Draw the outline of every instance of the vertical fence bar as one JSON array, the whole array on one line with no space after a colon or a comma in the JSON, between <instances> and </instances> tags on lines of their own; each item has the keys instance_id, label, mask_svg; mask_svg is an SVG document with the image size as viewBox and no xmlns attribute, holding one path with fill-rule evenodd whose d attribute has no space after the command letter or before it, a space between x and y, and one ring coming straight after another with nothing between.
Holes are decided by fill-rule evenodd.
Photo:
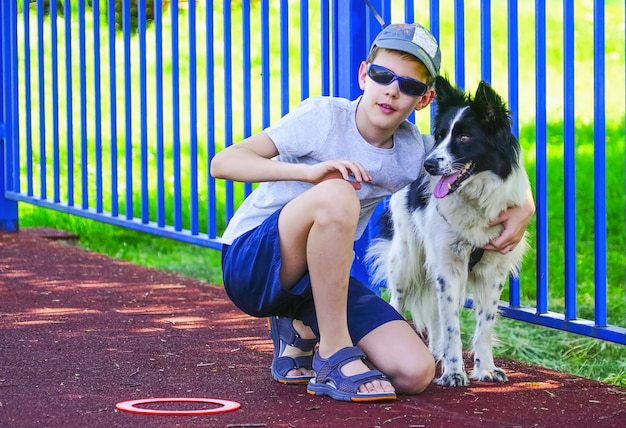
<instances>
[{"instance_id":1,"label":"vertical fence bar","mask_svg":"<svg viewBox=\"0 0 626 428\"><path fill-rule=\"evenodd\" d=\"M244 139L252 134L252 126L251 122L252 112L251 103L252 105L251 62L251 48L250 44L251 36L250 6L250 2L242 2L242 37L243 59L242 65L243 85L243 106L244 110L243 127Z\"/></svg>"},{"instance_id":2,"label":"vertical fence bar","mask_svg":"<svg viewBox=\"0 0 626 428\"><path fill-rule=\"evenodd\" d=\"M102 117L101 96L101 59L99 54L98 54L94 55L94 99L95 145L95 155L96 169L95 173L96 183L96 212L101 213L104 211L103 202L103 173L102 158L103 154L102 149L102 124L100 118ZM92 0L93 24L93 47L94 52L99 53L101 47L100 34L100 9L99 0Z\"/></svg>"},{"instance_id":3,"label":"vertical fence bar","mask_svg":"<svg viewBox=\"0 0 626 428\"><path fill-rule=\"evenodd\" d=\"M73 90L72 55L72 15L70 2L65 1L64 6L65 63L66 109L66 149L67 157L66 161L67 165L67 203L69 207L74 207L74 166L73 117L73 100L72 96Z\"/></svg>"},{"instance_id":4,"label":"vertical fence bar","mask_svg":"<svg viewBox=\"0 0 626 428\"><path fill-rule=\"evenodd\" d=\"M85 0L79 0L79 55L81 67L79 68L80 84L80 112L81 134L80 144L81 148L81 207L85 210L89 208L89 183L88 166L89 162L88 153L89 151L87 130L87 71L86 66L87 62L86 57L86 23L85 19L86 9Z\"/></svg>"},{"instance_id":5,"label":"vertical fence bar","mask_svg":"<svg viewBox=\"0 0 626 428\"><path fill-rule=\"evenodd\" d=\"M182 230L182 201L181 178L181 157L180 150L181 146L180 137L180 99L179 95L180 75L180 66L179 41L178 37L179 33L179 5L177 1L170 4L171 18L171 35L172 57L172 111L173 133L172 137L173 169L174 205L174 229L178 231Z\"/></svg>"},{"instance_id":6,"label":"vertical fence bar","mask_svg":"<svg viewBox=\"0 0 626 428\"><path fill-rule=\"evenodd\" d=\"M58 38L57 19L58 15L57 6L57 0L51 0L50 5L50 19L51 49L52 53L51 58L52 62L51 66L52 80L51 84L52 88L52 104L53 126L53 202L59 203L61 199L60 194L60 179L61 175L60 166L59 133L59 118L58 67L58 50L57 52Z\"/></svg>"},{"instance_id":7,"label":"vertical fence bar","mask_svg":"<svg viewBox=\"0 0 626 428\"><path fill-rule=\"evenodd\" d=\"M511 125L513 134L519 139L519 87L518 83L519 73L519 67L518 60L519 56L518 17L517 11L518 7L517 0L508 0L507 11L508 34L507 35L508 55L507 59L508 63L508 94L509 98L508 103L512 121ZM509 304L513 307L519 307L521 304L521 290L519 277L511 277L509 283Z\"/></svg>"},{"instance_id":8,"label":"vertical fence bar","mask_svg":"<svg viewBox=\"0 0 626 428\"><path fill-rule=\"evenodd\" d=\"M440 38L441 27L440 24L440 9L439 0L431 0L429 17L430 23L430 32L440 44Z\"/></svg>"},{"instance_id":9,"label":"vertical fence bar","mask_svg":"<svg viewBox=\"0 0 626 428\"><path fill-rule=\"evenodd\" d=\"M594 89L594 218L595 282L595 326L604 328L607 324L606 285L607 287L606 256L606 156L605 137L606 133L605 104L605 53L604 30L604 0L595 0L594 5Z\"/></svg>"},{"instance_id":10,"label":"vertical fence bar","mask_svg":"<svg viewBox=\"0 0 626 428\"><path fill-rule=\"evenodd\" d=\"M491 59L492 55L491 34L491 0L481 0L480 5L481 50L481 78L487 82L491 82L492 78L491 74Z\"/></svg>"},{"instance_id":11,"label":"vertical fence bar","mask_svg":"<svg viewBox=\"0 0 626 428\"><path fill-rule=\"evenodd\" d=\"M546 98L546 9L545 0L536 0L536 12L535 49L536 63L535 67L536 85L536 176L537 198L536 220L537 225L537 313L544 313L548 311L547 257L547 173Z\"/></svg>"},{"instance_id":12,"label":"vertical fence bar","mask_svg":"<svg viewBox=\"0 0 626 428\"><path fill-rule=\"evenodd\" d=\"M308 0L301 0L300 5L300 69L301 77L300 75L301 89L301 101L309 97L309 88L310 76L308 59L309 61L309 31Z\"/></svg>"},{"instance_id":13,"label":"vertical fence bar","mask_svg":"<svg viewBox=\"0 0 626 428\"><path fill-rule=\"evenodd\" d=\"M265 128L270 125L271 115L270 104L271 106L270 93L270 49L269 26L269 0L261 0L261 28L262 50L262 122L262 127Z\"/></svg>"},{"instance_id":14,"label":"vertical fence bar","mask_svg":"<svg viewBox=\"0 0 626 428\"><path fill-rule=\"evenodd\" d=\"M197 118L197 92L196 83L197 79L196 70L197 65L196 62L196 2L194 1L188 3L188 26L189 48L189 113L191 126L190 127L190 157L189 161L190 169L190 231L192 235L198 235L199 231L198 208L198 147L197 128L194 124L198 123Z\"/></svg>"},{"instance_id":15,"label":"vertical fence bar","mask_svg":"<svg viewBox=\"0 0 626 428\"><path fill-rule=\"evenodd\" d=\"M440 11L440 7L439 0L431 0L430 11L429 15L430 25L430 29L431 33L440 44L441 40L440 38L441 34ZM431 105L430 118L431 130L434 119L434 115L436 114L436 102Z\"/></svg>"},{"instance_id":16,"label":"vertical fence bar","mask_svg":"<svg viewBox=\"0 0 626 428\"><path fill-rule=\"evenodd\" d=\"M508 102L511 113L512 121L512 130L515 136L519 139L519 47L518 0L508 0L507 14L508 34L508 90L509 98Z\"/></svg>"},{"instance_id":17,"label":"vertical fence bar","mask_svg":"<svg viewBox=\"0 0 626 428\"><path fill-rule=\"evenodd\" d=\"M414 3L410 0L404 0L404 22L409 23L416 22L415 17ZM407 119L411 122L415 123L415 111L412 111ZM376 237L373 232L371 239L373 239ZM388 202L388 198L384 202L386 205ZM425 22L420 22L420 24L425 25ZM389 15L391 14L391 10L389 10ZM388 8L391 9L391 7ZM378 233L378 231L375 232ZM378 208L381 209L383 208Z\"/></svg>"},{"instance_id":18,"label":"vertical fence bar","mask_svg":"<svg viewBox=\"0 0 626 428\"><path fill-rule=\"evenodd\" d=\"M404 3L404 18L405 22L409 23L411 22L415 22L415 13L414 2L410 0L405 0Z\"/></svg>"},{"instance_id":19,"label":"vertical fence bar","mask_svg":"<svg viewBox=\"0 0 626 428\"><path fill-rule=\"evenodd\" d=\"M147 113L147 77L146 72L147 68L146 63L147 50L146 39L146 29L147 25L146 18L146 0L139 0L137 13L138 25L139 53L139 79L140 115L139 119L140 131L140 160L141 182L141 205L140 210L141 214L141 222L145 224L150 221L149 186L148 157L148 135L147 124L148 120Z\"/></svg>"},{"instance_id":20,"label":"vertical fence bar","mask_svg":"<svg viewBox=\"0 0 626 428\"><path fill-rule=\"evenodd\" d=\"M8 40L11 29L10 24L10 14L9 7L11 2L0 3L0 144L2 144L9 139L7 128L9 112L8 111L11 102L9 89L11 62L10 51ZM0 180L4 179L5 165L4 160L0 165ZM0 202L4 196L5 187L0 187ZM0 156L4 156L4 145L0 145L0 152ZM0 205L0 215L2 217L3 205Z\"/></svg>"},{"instance_id":21,"label":"vertical fence bar","mask_svg":"<svg viewBox=\"0 0 626 428\"><path fill-rule=\"evenodd\" d=\"M215 95L214 84L214 53L213 36L214 32L213 11L213 4L212 0L206 0L206 7L205 39L206 49L206 71L205 71L207 90L207 98L206 105L207 111L206 116L208 137L207 142L208 149L207 170L210 171L210 163L215 155L215 120L214 99ZM217 235L217 208L216 181L211 174L208 174L207 182L208 186L208 234L209 238L215 238Z\"/></svg>"},{"instance_id":22,"label":"vertical fence bar","mask_svg":"<svg viewBox=\"0 0 626 428\"><path fill-rule=\"evenodd\" d=\"M47 161L46 138L46 119L45 96L45 83L44 34L44 5L43 0L37 0L37 38L38 42L37 51L38 57L37 61L38 75L38 85L39 119L38 129L39 133L39 149L40 199L47 200Z\"/></svg>"},{"instance_id":23,"label":"vertical fence bar","mask_svg":"<svg viewBox=\"0 0 626 428\"><path fill-rule=\"evenodd\" d=\"M280 30L280 82L281 104L281 115L284 116L289 112L289 94L290 96L289 86L289 15L288 17L289 8L287 0L280 0L280 9L279 14L280 18L280 22L279 26Z\"/></svg>"},{"instance_id":24,"label":"vertical fence bar","mask_svg":"<svg viewBox=\"0 0 626 428\"><path fill-rule=\"evenodd\" d=\"M232 28L230 2L229 0L224 0L223 5L224 60L223 71L224 69L224 98L225 112L232 112L232 101L233 97L232 84L232 52L230 48L232 41L232 36L231 34ZM229 180L225 182L226 188L226 216L229 220L234 214L235 209L234 204L234 187L232 181ZM224 145L227 147L233 144L232 125L233 127L232 115L227 113L225 116L225 140ZM262 102L269 103L268 98ZM267 77L269 80L269 69Z\"/></svg>"},{"instance_id":25,"label":"vertical fence bar","mask_svg":"<svg viewBox=\"0 0 626 428\"><path fill-rule=\"evenodd\" d=\"M6 130L11 139L11 143L6 149L6 153L7 159L12 159L12 165L11 170L7 170L5 176L7 188L17 192L21 192L20 155L20 139L19 132L20 128L19 113L19 95L18 82L19 78L18 73L18 45L17 41L18 23L18 6L17 1L10 1L8 10L9 16L9 34L6 40L7 44L7 50L12 53L4 58L10 58L9 65L10 63L9 71L4 75L9 77L7 80L8 90L7 88L8 98L10 103L7 109L9 113ZM14 219L14 226L13 230L17 231L18 227L18 206L17 202L12 201L8 203L9 219Z\"/></svg>"},{"instance_id":26,"label":"vertical fence bar","mask_svg":"<svg viewBox=\"0 0 626 428\"><path fill-rule=\"evenodd\" d=\"M164 137L163 122L164 118L163 99L163 33L162 10L162 0L154 0L155 34L156 75L155 77L156 105L156 173L157 193L156 222L159 227L164 227L166 218L165 195L164 148Z\"/></svg>"},{"instance_id":27,"label":"vertical fence bar","mask_svg":"<svg viewBox=\"0 0 626 428\"><path fill-rule=\"evenodd\" d=\"M132 99L131 76L131 49L130 45L131 29L130 0L123 0L122 5L122 23L124 54L124 90L125 112L125 176L126 197L125 216L128 221L134 219L133 209L133 159L132 136Z\"/></svg>"},{"instance_id":28,"label":"vertical fence bar","mask_svg":"<svg viewBox=\"0 0 626 428\"><path fill-rule=\"evenodd\" d=\"M465 88L465 40L464 36L465 32L464 5L464 0L454 0L454 48L455 80L457 85L461 88Z\"/></svg>"},{"instance_id":29,"label":"vertical fence bar","mask_svg":"<svg viewBox=\"0 0 626 428\"><path fill-rule=\"evenodd\" d=\"M32 110L32 96L31 89L32 85L31 78L30 32L30 15L29 2L24 0L22 5L23 9L24 54L24 73L25 103L26 151L27 196L34 196L33 163Z\"/></svg>"},{"instance_id":30,"label":"vertical fence bar","mask_svg":"<svg viewBox=\"0 0 626 428\"><path fill-rule=\"evenodd\" d=\"M321 62L322 66L321 73L321 87L322 95L326 96L330 96L330 77L331 73L330 52L330 11L329 4L330 0L321 0L321 21L320 25L321 31Z\"/></svg>"},{"instance_id":31,"label":"vertical fence bar","mask_svg":"<svg viewBox=\"0 0 626 428\"><path fill-rule=\"evenodd\" d=\"M361 91L356 78L361 61L367 56L370 39L368 39L365 9L365 3L361 0L348 0L344 1L335 1L333 22L335 26L334 34L333 67L335 79L335 86L334 95L350 99L355 99Z\"/></svg>"},{"instance_id":32,"label":"vertical fence bar","mask_svg":"<svg viewBox=\"0 0 626 428\"><path fill-rule=\"evenodd\" d=\"M108 33L109 71L109 86L110 132L109 139L111 171L110 170L111 178L111 216L116 218L119 214L118 185L118 170L117 159L118 155L117 144L117 90L116 67L116 35L115 0L108 0L107 6L108 18L107 16Z\"/></svg>"},{"instance_id":33,"label":"vertical fence bar","mask_svg":"<svg viewBox=\"0 0 626 428\"><path fill-rule=\"evenodd\" d=\"M15 162L18 150L16 105L17 95L16 90L17 86L14 82L17 68L17 47L14 39L17 28L16 24L17 8L16 1L0 2L0 231L18 232L18 206L17 202L5 198L5 190L12 190L19 181L14 178L15 174L19 179L19 163Z\"/></svg>"},{"instance_id":34,"label":"vertical fence bar","mask_svg":"<svg viewBox=\"0 0 626 428\"><path fill-rule=\"evenodd\" d=\"M574 65L574 9L573 0L564 0L563 9L563 17L564 25L563 29L564 51L563 77L564 91L564 204L564 214L565 220L564 228L565 264L564 269L565 295L565 320L572 320L576 318L576 203L575 124L575 105L574 101L576 96L574 82L575 78Z\"/></svg>"},{"instance_id":35,"label":"vertical fence bar","mask_svg":"<svg viewBox=\"0 0 626 428\"><path fill-rule=\"evenodd\" d=\"M243 46L243 101L244 107L243 128L243 137L246 138L252 134L252 111L251 107L252 103L251 84L251 47L250 43L251 37L250 28L251 30L250 13L250 2L242 2L242 24ZM244 183L244 197L247 197L252 191L252 183Z\"/></svg>"},{"instance_id":36,"label":"vertical fence bar","mask_svg":"<svg viewBox=\"0 0 626 428\"><path fill-rule=\"evenodd\" d=\"M338 94L340 84L339 79L340 74L337 68L336 58L338 54L338 49L339 45L338 40L340 38L338 18L339 14L339 5L342 4L339 0L332 0L332 5L330 9L332 26L331 30L331 47L332 55L330 68L331 72L333 87L332 85L331 96L337 96Z\"/></svg>"}]
</instances>

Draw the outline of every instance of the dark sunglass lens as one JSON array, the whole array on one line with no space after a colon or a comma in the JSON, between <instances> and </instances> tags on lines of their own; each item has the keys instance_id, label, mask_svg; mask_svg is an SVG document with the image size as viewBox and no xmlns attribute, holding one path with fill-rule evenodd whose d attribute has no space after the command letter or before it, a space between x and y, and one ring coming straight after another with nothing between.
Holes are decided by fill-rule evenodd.
<instances>
[{"instance_id":1,"label":"dark sunglass lens","mask_svg":"<svg viewBox=\"0 0 626 428\"><path fill-rule=\"evenodd\" d=\"M407 94L413 96L422 96L426 93L427 89L427 85L421 82L414 80L403 79L399 82L400 89Z\"/></svg>"},{"instance_id":2,"label":"dark sunglass lens","mask_svg":"<svg viewBox=\"0 0 626 428\"><path fill-rule=\"evenodd\" d=\"M372 64L369 68L369 75L375 82L383 84L387 84L391 82L395 76L392 72L383 67Z\"/></svg>"}]
</instances>

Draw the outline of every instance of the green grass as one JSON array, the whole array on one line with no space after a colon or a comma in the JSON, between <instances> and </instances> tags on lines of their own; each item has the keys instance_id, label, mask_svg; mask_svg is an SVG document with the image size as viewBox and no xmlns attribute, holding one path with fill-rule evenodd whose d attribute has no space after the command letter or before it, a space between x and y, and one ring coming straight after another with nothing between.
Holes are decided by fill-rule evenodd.
<instances>
[{"instance_id":1,"label":"green grass","mask_svg":"<svg viewBox=\"0 0 626 428\"><path fill-rule=\"evenodd\" d=\"M606 80L607 96L606 125L607 219L607 271L609 323L622 326L626 325L626 249L624 240L626 223L624 98L623 3L616 1L606 1ZM20 227L51 226L77 233L83 246L91 250L144 265L175 272L212 283L222 283L218 252L28 205L20 204ZM576 64L575 95L576 110L577 284L579 317L593 318L594 257L593 178L593 106L590 92L593 60L591 2L580 0L576 2ZM502 344L497 350L499 355L620 385L626 385L626 347L502 318L496 327ZM548 137L546 146L548 163L548 258L549 309L558 312L563 310L563 243L564 239L563 186L563 119L561 2L548 1L547 71L549 82L545 109L548 113ZM524 149L526 169L535 185L536 144L534 82L534 52L533 30L520 33L520 141ZM480 76L480 63L469 59L478 57L480 48L478 26L468 24L479 21L477 2L466 2L466 86L473 89ZM506 25L493 25L492 85L506 98L507 68ZM534 305L536 277L535 237L531 235L532 248L524 261L521 278L523 304ZM454 41L451 36L454 22L451 14L442 14L441 43L444 54L442 68L454 78ZM219 141L224 134L224 100L219 67L215 74L216 92L213 102L216 106L215 135ZM260 99L260 40L254 39L252 49L253 98ZM242 138L241 87L235 87L233 95L234 142ZM294 25L290 30L290 66L292 80L299 69L298 32ZM534 29L535 22L532 2L519 2L520 29ZM123 94L117 93L119 156L124 155ZM139 92L137 55L133 55L132 109L137 119ZM186 41L181 37L181 105L190 94L185 78ZM502 1L492 1L493 22L506 23L506 4ZM280 91L271 91L271 122L280 117ZM209 136L200 131L200 176L207 173L204 148ZM473 329L470 311L464 311L464 345L469 346L469 334ZM199 106L205 105L206 77L199 72L198 82ZM318 50L310 53L311 76L319 74ZM278 88L279 61L271 61L272 88ZM290 93L290 106L300 99L299 82L294 79ZM74 142L80 141L79 112L74 104ZM88 114L92 115L95 89L88 78ZM166 70L171 71L171 53L166 39L163 56ZM428 114L420 114L416 120L423 132L429 131ZM183 161L184 195L188 194L189 164ZM192 125L183 105L180 128L185 131ZM188 159L189 137L181 134L183 159ZM257 110L252 121L253 133L263 128ZM166 107L173 102L166 78L164 95ZM90 206L94 204L93 174L89 174ZM50 97L46 97L46 123L51 124ZM148 75L155 70L154 56L148 56ZM163 131L169 139L173 131L169 118ZM139 127L133 127L133 144L139 145ZM270 10L272 28L277 25L277 10ZM102 117L103 131L109 130L109 118L105 113ZM200 51L204 40L203 28L197 30ZM427 24L426 12L419 10L417 20ZM215 61L218 66L223 60L223 53L217 48ZM109 81L108 70L103 70L103 92ZM451 9L452 0L441 1L443 11ZM150 28L147 37L149 46L154 45L154 33ZM233 63L241 62L241 50L234 51ZM240 33L234 33L233 45L241 46ZM123 89L122 72L118 68L118 90ZM198 71L202 71L206 65L205 59L199 56ZM63 145L61 156L63 173L67 154ZM139 42L133 37L130 48L136 53ZM154 93L148 92L148 105L155 105ZM311 24L318 12L311 1ZM168 163L164 179L169 180L173 171ZM272 35L272 46L279 46L276 30ZM172 201L172 189L166 186L166 200ZM104 47L101 53L103 64L108 60L108 53ZM74 70L74 86L78 87L79 70ZM109 111L108 98L104 96L103 112ZM149 131L155 119L152 110L149 114ZM216 18L216 35L224 30ZM38 142L39 130L35 127L32 140ZM35 102L33 121L37 124L38 110ZM166 144L166 158L171 157L171 146ZM89 164L94 165L93 151L89 151ZM38 160L38 147L34 147L35 165ZM200 183L200 195L206 194L206 188ZM32 77L36 76L37 66L32 64ZM105 173L105 190L111 183ZM320 89L313 86L310 94L317 94ZM90 121L88 135L95 135ZM235 7L232 18L237 19L239 12ZM116 43L121 48L122 40L118 35ZM67 134L61 121L61 135ZM167 33L170 20L164 19ZM46 68L51 56L46 52ZM80 171L76 165L74 172L77 178ZM105 171L111 165L104 159ZM93 53L88 48L89 64ZM106 199L105 211L112 202ZM75 196L79 200L81 196L79 188ZM60 94L66 93L62 82ZM66 106L61 96L61 110ZM88 77L94 71L88 66ZM223 195L222 185L216 190ZM149 146L154 148L151 134ZM75 20L73 33L78 32ZM53 152L49 142L47 152ZM35 179L35 194L39 184ZM120 180L126 179L122 170ZM534 221L528 230L534 230ZM32 33L31 42L37 41Z\"/></svg>"}]
</instances>

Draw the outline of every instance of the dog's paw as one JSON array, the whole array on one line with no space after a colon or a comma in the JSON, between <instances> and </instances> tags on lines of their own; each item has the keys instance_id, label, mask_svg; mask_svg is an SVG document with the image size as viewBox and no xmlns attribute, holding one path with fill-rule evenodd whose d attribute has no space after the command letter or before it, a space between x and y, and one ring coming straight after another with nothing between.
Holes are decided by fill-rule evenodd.
<instances>
[{"instance_id":1,"label":"dog's paw","mask_svg":"<svg viewBox=\"0 0 626 428\"><path fill-rule=\"evenodd\" d=\"M492 382L496 383L505 382L509 380L506 374L502 369L496 367L489 370L482 370L473 372L471 377L472 379L484 382Z\"/></svg>"},{"instance_id":2,"label":"dog's paw","mask_svg":"<svg viewBox=\"0 0 626 428\"><path fill-rule=\"evenodd\" d=\"M437 379L437 384L443 386L451 386L455 387L460 386L466 386L470 383L465 373L447 373L449 374L444 373L441 377Z\"/></svg>"}]
</instances>

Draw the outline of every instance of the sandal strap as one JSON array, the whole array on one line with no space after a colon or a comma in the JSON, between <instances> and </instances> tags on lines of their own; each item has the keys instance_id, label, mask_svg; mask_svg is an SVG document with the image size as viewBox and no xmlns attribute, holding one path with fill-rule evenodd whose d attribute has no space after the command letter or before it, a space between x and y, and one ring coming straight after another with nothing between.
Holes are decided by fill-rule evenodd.
<instances>
[{"instance_id":1,"label":"sandal strap","mask_svg":"<svg viewBox=\"0 0 626 428\"><path fill-rule=\"evenodd\" d=\"M350 393L358 393L358 389L361 385L377 380L388 380L380 371L376 370L372 370L361 374L346 377L342 377L331 379L335 384L335 388L340 391Z\"/></svg>"},{"instance_id":2,"label":"sandal strap","mask_svg":"<svg viewBox=\"0 0 626 428\"><path fill-rule=\"evenodd\" d=\"M295 357L295 358L285 356L276 358L273 362L273 369L280 375L286 377L288 372L294 369L301 369L312 370L312 356Z\"/></svg>"},{"instance_id":3,"label":"sandal strap","mask_svg":"<svg viewBox=\"0 0 626 428\"><path fill-rule=\"evenodd\" d=\"M330 378L335 384L337 380L333 377L347 378L341 371L342 366L352 361L365 358L365 353L359 348L355 346L343 348L332 355L329 358L325 359L316 354L316 355L313 361L313 367L316 373L317 382L325 383ZM336 372L336 376L332 374Z\"/></svg>"},{"instance_id":4,"label":"sandal strap","mask_svg":"<svg viewBox=\"0 0 626 428\"><path fill-rule=\"evenodd\" d=\"M293 319L280 317L277 319L280 340L286 344L298 348L303 351L313 351L317 343L317 339L302 339L293 326Z\"/></svg>"},{"instance_id":5,"label":"sandal strap","mask_svg":"<svg viewBox=\"0 0 626 428\"><path fill-rule=\"evenodd\" d=\"M340 350L328 358L323 360L330 366L331 370L339 367L347 363L358 359L362 359L366 357L365 353L357 346L347 347Z\"/></svg>"}]
</instances>

